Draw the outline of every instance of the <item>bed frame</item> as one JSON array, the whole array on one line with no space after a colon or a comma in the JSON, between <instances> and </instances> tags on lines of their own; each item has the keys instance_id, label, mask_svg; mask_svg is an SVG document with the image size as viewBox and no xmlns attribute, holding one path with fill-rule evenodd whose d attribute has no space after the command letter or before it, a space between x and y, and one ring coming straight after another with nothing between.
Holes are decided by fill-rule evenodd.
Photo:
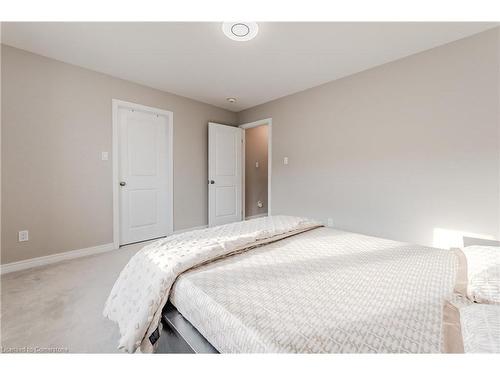
<instances>
[{"instance_id":1,"label":"bed frame","mask_svg":"<svg viewBox=\"0 0 500 375\"><path fill-rule=\"evenodd\" d=\"M191 323L182 316L169 300L164 308L162 312L162 323L163 329L157 346L156 353L204 353L209 354L219 353Z\"/></svg>"},{"instance_id":2,"label":"bed frame","mask_svg":"<svg viewBox=\"0 0 500 375\"><path fill-rule=\"evenodd\" d=\"M500 241L484 239L470 237L464 236L463 239L464 246L471 246L475 245L480 246L500 246Z\"/></svg>"}]
</instances>

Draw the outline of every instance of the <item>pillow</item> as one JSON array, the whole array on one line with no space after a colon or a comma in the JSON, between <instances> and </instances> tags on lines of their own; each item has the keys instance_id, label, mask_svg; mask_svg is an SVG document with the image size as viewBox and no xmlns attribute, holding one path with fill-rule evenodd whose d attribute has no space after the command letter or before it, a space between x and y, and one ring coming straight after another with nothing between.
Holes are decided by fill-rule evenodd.
<instances>
[{"instance_id":1,"label":"pillow","mask_svg":"<svg viewBox=\"0 0 500 375\"><path fill-rule=\"evenodd\" d=\"M446 353L500 353L500 305L482 304L477 304L470 302L460 301L456 296L450 301L445 301L443 308L443 346L442 351Z\"/></svg>"},{"instance_id":2,"label":"pillow","mask_svg":"<svg viewBox=\"0 0 500 375\"><path fill-rule=\"evenodd\" d=\"M455 288L455 292L467 297L474 302L492 304L500 304L500 247L492 246L469 246L464 248L455 250L458 257L459 264Z\"/></svg>"}]
</instances>

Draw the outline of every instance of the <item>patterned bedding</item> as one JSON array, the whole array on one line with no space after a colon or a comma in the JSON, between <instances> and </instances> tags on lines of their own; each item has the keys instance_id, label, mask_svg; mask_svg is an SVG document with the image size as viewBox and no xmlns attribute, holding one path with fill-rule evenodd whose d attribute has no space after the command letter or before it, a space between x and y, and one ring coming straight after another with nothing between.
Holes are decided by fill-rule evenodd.
<instances>
[{"instance_id":1,"label":"patterned bedding","mask_svg":"<svg viewBox=\"0 0 500 375\"><path fill-rule=\"evenodd\" d=\"M171 288L177 277L188 270L249 249L259 245L272 242L320 226L317 222L304 218L289 216L272 216L242 222L238 222L206 229L187 232L167 237L146 246L132 257L120 274L112 289L104 307L103 315L118 324L120 331L119 349L129 352L152 352L161 332L160 321L162 309L168 300Z\"/></svg>"},{"instance_id":2,"label":"patterned bedding","mask_svg":"<svg viewBox=\"0 0 500 375\"><path fill-rule=\"evenodd\" d=\"M205 265L182 274L174 284L170 299L184 317L190 321L211 344L222 353L248 352L361 353L436 353L442 351L442 302L452 294L458 262L453 252L403 243L325 228L319 228Z\"/></svg>"}]
</instances>

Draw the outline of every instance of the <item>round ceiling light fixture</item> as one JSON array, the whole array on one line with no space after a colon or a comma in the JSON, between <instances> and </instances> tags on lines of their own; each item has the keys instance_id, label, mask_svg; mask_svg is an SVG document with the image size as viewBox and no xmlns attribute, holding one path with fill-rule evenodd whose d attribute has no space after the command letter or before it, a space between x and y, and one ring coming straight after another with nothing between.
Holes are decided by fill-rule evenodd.
<instances>
[{"instance_id":1,"label":"round ceiling light fixture","mask_svg":"<svg viewBox=\"0 0 500 375\"><path fill-rule=\"evenodd\" d=\"M258 26L256 22L224 22L222 25L222 30L225 35L229 38L236 41L247 41L253 39L257 35L258 31Z\"/></svg>"},{"instance_id":2,"label":"round ceiling light fixture","mask_svg":"<svg viewBox=\"0 0 500 375\"><path fill-rule=\"evenodd\" d=\"M238 100L237 99L233 97L229 97L225 99L230 103L234 103Z\"/></svg>"}]
</instances>

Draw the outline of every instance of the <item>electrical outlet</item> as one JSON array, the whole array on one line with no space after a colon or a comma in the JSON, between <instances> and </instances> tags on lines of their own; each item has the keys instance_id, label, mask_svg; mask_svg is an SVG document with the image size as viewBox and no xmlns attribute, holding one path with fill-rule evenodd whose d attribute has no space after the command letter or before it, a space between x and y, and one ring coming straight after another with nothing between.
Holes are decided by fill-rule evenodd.
<instances>
[{"instance_id":1,"label":"electrical outlet","mask_svg":"<svg viewBox=\"0 0 500 375\"><path fill-rule=\"evenodd\" d=\"M327 221L327 226L329 227L333 227L334 223L333 224L333 220L332 218L328 218Z\"/></svg>"},{"instance_id":2,"label":"electrical outlet","mask_svg":"<svg viewBox=\"0 0 500 375\"><path fill-rule=\"evenodd\" d=\"M24 242L29 240L29 234L28 230L23 230L18 232L18 241L20 242Z\"/></svg>"}]
</instances>

